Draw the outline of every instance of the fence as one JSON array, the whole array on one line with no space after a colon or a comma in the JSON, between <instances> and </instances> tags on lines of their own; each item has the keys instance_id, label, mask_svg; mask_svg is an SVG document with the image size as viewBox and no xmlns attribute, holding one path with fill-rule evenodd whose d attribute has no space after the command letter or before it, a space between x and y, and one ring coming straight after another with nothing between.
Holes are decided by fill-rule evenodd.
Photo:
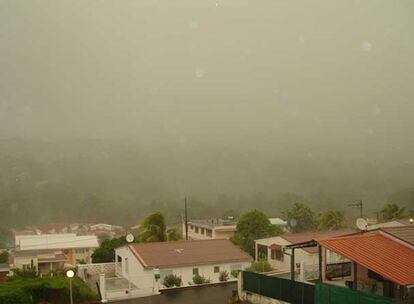
<instances>
[{"instance_id":1,"label":"fence","mask_svg":"<svg viewBox=\"0 0 414 304\"><path fill-rule=\"evenodd\" d=\"M351 270L352 266L351 262L341 262L339 263L327 264L326 267L326 273L327 277L332 278L330 279L335 278L351 276Z\"/></svg>"},{"instance_id":2,"label":"fence","mask_svg":"<svg viewBox=\"0 0 414 304\"><path fill-rule=\"evenodd\" d=\"M92 276L96 276L101 274L105 274L110 276L114 276L115 274L115 263L98 263L94 264L79 264L77 267L77 274L80 278L84 280Z\"/></svg>"},{"instance_id":3,"label":"fence","mask_svg":"<svg viewBox=\"0 0 414 304\"><path fill-rule=\"evenodd\" d=\"M246 291L267 297L295 304L314 304L315 293L315 286L312 284L294 281L276 277L266 276L266 275L248 272L242 272L243 280L243 289Z\"/></svg>"},{"instance_id":4,"label":"fence","mask_svg":"<svg viewBox=\"0 0 414 304\"><path fill-rule=\"evenodd\" d=\"M346 304L350 303L357 304L386 304L393 303L393 299L388 298L369 293L363 292L348 288L338 287L330 285L322 284L318 283L316 286L315 296L315 300L317 304Z\"/></svg>"}]
</instances>

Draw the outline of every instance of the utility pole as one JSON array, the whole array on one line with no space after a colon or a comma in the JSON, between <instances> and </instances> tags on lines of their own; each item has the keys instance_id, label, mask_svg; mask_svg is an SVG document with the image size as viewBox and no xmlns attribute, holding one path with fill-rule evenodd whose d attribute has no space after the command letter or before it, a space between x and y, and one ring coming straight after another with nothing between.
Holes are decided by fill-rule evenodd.
<instances>
[{"instance_id":1,"label":"utility pole","mask_svg":"<svg viewBox=\"0 0 414 304\"><path fill-rule=\"evenodd\" d=\"M350 204L347 206L355 207L359 207L360 209L360 218L363 218L363 203L361 199L358 203Z\"/></svg>"},{"instance_id":2,"label":"utility pole","mask_svg":"<svg viewBox=\"0 0 414 304\"><path fill-rule=\"evenodd\" d=\"M188 240L188 217L187 202L187 197L185 197L185 240Z\"/></svg>"}]
</instances>

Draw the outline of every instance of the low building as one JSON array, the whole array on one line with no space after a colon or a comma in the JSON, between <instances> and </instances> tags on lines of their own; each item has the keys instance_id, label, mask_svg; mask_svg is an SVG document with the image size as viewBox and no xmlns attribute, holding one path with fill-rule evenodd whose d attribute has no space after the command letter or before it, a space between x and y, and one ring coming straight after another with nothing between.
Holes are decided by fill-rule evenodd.
<instances>
[{"instance_id":1,"label":"low building","mask_svg":"<svg viewBox=\"0 0 414 304\"><path fill-rule=\"evenodd\" d=\"M403 301L400 303L412 303L414 299L414 226L404 226L400 227L385 227L373 231L369 230L342 236L315 239L286 246L296 259L296 251L306 248L316 248L318 252L319 280L326 284L342 287L349 287L359 291L366 292ZM329 260L329 252L341 256L344 262L336 264Z\"/></svg>"},{"instance_id":2,"label":"low building","mask_svg":"<svg viewBox=\"0 0 414 304\"><path fill-rule=\"evenodd\" d=\"M189 240L197 240L220 239L230 239L234 234L236 232L237 222L231 219L212 219L208 220L192 220L188 221L188 236ZM183 235L183 238L185 238L186 229L185 228L185 223L183 223L183 227L182 231Z\"/></svg>"},{"instance_id":3,"label":"low building","mask_svg":"<svg viewBox=\"0 0 414 304\"><path fill-rule=\"evenodd\" d=\"M21 235L15 237L15 249L11 254L11 263L10 268L26 269L35 269L38 274L45 274L53 272L64 268L65 264L69 267L73 267L79 263L90 263L92 253L98 246L97 237L93 235L85 236L78 236L74 234L45 234L43 235Z\"/></svg>"},{"instance_id":4,"label":"low building","mask_svg":"<svg viewBox=\"0 0 414 304\"><path fill-rule=\"evenodd\" d=\"M220 273L225 271L229 274L229 279L236 279L236 272L243 270L251 264L251 257L240 249L227 240L222 239L220 240L208 240L186 241L144 243L130 244L116 249L116 275L126 279L139 288L143 289L153 287L155 283L159 288L163 288L163 284L164 280L167 275L175 275L181 277L182 282L182 286L194 285L193 278L196 274L209 279L212 283L219 282ZM159 271L160 279L156 281L155 276Z\"/></svg>"},{"instance_id":5,"label":"low building","mask_svg":"<svg viewBox=\"0 0 414 304\"><path fill-rule=\"evenodd\" d=\"M285 273L290 272L291 266L291 260L289 255L284 251L285 247L292 244L305 242L317 238L328 237L332 237L347 234L354 233L354 230L344 230L317 232L310 232L290 234L286 234L279 236L255 240L255 261L263 260L267 260L271 266L275 269L276 272ZM296 250L296 272L300 272L301 265L307 269L303 270L309 274L309 280L318 275L318 252L317 248L304 248ZM332 253L331 260L340 261L341 258L333 254Z\"/></svg>"}]
</instances>

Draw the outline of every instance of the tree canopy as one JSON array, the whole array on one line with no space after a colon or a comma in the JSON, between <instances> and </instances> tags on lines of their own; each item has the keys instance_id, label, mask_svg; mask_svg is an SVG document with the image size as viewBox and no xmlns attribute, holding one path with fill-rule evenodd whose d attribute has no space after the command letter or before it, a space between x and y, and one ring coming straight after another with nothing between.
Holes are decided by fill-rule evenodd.
<instances>
[{"instance_id":1,"label":"tree canopy","mask_svg":"<svg viewBox=\"0 0 414 304\"><path fill-rule=\"evenodd\" d=\"M317 226L317 221L314 212L310 208L305 205L301 203L295 203L292 208L285 213L288 223L290 230L294 233L306 231L315 229Z\"/></svg>"},{"instance_id":2,"label":"tree canopy","mask_svg":"<svg viewBox=\"0 0 414 304\"><path fill-rule=\"evenodd\" d=\"M127 242L124 236L121 237L112 239L107 239L105 240L101 243L99 248L95 249L91 257L92 257L92 262L95 263L99 263L114 262L115 260L115 248L120 247L126 244Z\"/></svg>"},{"instance_id":3,"label":"tree canopy","mask_svg":"<svg viewBox=\"0 0 414 304\"><path fill-rule=\"evenodd\" d=\"M404 217L405 213L405 208L403 207L399 207L397 204L393 203L388 203L381 209L380 213L383 220L387 220L400 219Z\"/></svg>"},{"instance_id":4,"label":"tree canopy","mask_svg":"<svg viewBox=\"0 0 414 304\"><path fill-rule=\"evenodd\" d=\"M346 222L345 217L343 212L336 210L329 210L321 215L320 217L319 224L319 229L324 230L336 230L347 227L346 226Z\"/></svg>"},{"instance_id":5,"label":"tree canopy","mask_svg":"<svg viewBox=\"0 0 414 304\"><path fill-rule=\"evenodd\" d=\"M262 212L258 210L255 210L246 212L241 215L237 225L237 229L232 241L242 249L248 253L253 256L255 251L254 240L266 237L280 235L282 232L281 228L277 226L271 225L269 220L266 215Z\"/></svg>"}]
</instances>

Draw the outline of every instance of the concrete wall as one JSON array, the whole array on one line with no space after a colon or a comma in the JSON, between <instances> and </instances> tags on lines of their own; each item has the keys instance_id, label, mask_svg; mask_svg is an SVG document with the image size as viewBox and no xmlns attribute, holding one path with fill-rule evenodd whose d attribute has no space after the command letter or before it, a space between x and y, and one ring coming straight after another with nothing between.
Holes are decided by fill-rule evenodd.
<instances>
[{"instance_id":1,"label":"concrete wall","mask_svg":"<svg viewBox=\"0 0 414 304\"><path fill-rule=\"evenodd\" d=\"M227 304L232 295L233 291L237 291L237 284L234 282L227 282L225 283L213 284L209 285L188 287L164 291L159 295L126 300L121 300L110 303L125 304L213 304Z\"/></svg>"}]
</instances>

